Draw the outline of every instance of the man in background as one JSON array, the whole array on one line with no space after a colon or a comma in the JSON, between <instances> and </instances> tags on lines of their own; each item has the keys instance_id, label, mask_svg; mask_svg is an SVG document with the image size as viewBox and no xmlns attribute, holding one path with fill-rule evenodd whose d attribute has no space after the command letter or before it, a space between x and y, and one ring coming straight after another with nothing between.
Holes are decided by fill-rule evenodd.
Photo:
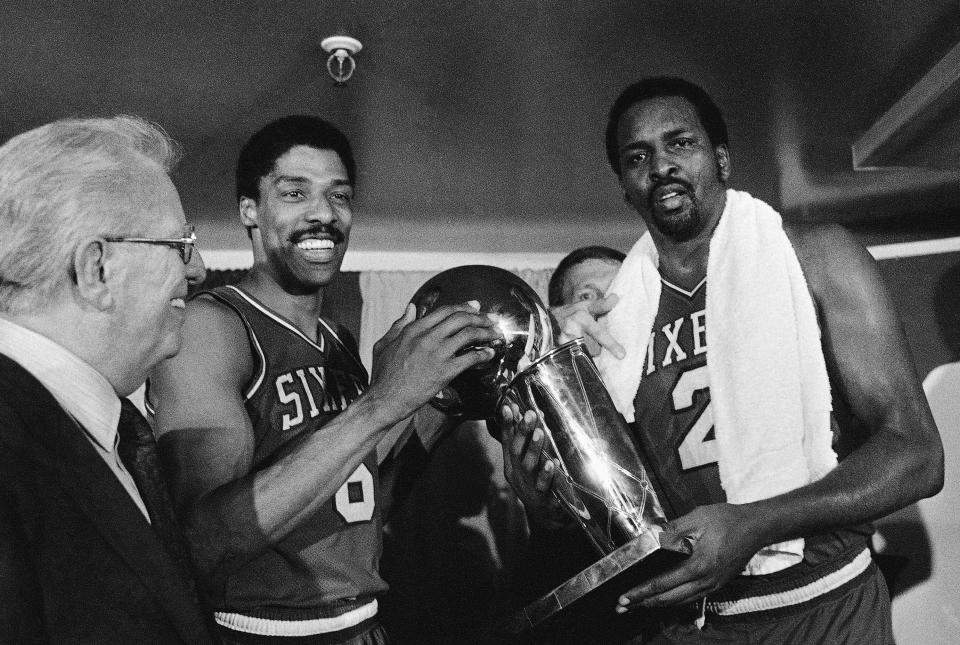
<instances>
[{"instance_id":1,"label":"man in background","mask_svg":"<svg viewBox=\"0 0 960 645\"><path fill-rule=\"evenodd\" d=\"M732 167L726 127L719 109L702 89L679 78L649 78L628 87L614 103L607 126L607 154L628 202L638 213L649 231L634 246L608 290L619 299L605 316L604 331L620 345L617 349L601 337L598 365L616 406L628 421L654 475L654 484L670 522L667 535L686 541L693 553L682 564L624 592L614 610L623 617L666 608L646 635L653 642L892 643L888 592L867 548L871 521L939 491L943 482L943 450L899 324L871 256L839 226L789 226L764 202L726 186ZM545 507L555 465L541 454L543 435L533 414L505 409L505 446L517 491L530 508ZM585 334L590 325L581 322L567 330Z\"/></svg>"},{"instance_id":2,"label":"man in background","mask_svg":"<svg viewBox=\"0 0 960 645\"><path fill-rule=\"evenodd\" d=\"M179 351L187 285L203 280L204 268L176 191L168 176L176 158L176 146L156 127L133 117L58 121L12 138L0 150L0 395L0 641L12 643L209 643L212 637L198 603L188 557L160 474L150 427L124 397L141 385L154 365Z\"/></svg>"},{"instance_id":3,"label":"man in background","mask_svg":"<svg viewBox=\"0 0 960 645\"><path fill-rule=\"evenodd\" d=\"M602 346L608 347L619 357L624 350L598 321L616 305L618 298L615 294L607 295L606 291L625 258L625 254L618 250L603 246L587 246L576 249L565 256L560 262L550 279L548 287L548 302L555 319L562 322L564 334L569 338L583 337L590 356L598 356Z\"/></svg>"},{"instance_id":4,"label":"man in background","mask_svg":"<svg viewBox=\"0 0 960 645\"><path fill-rule=\"evenodd\" d=\"M399 444L424 456L445 424L445 418L425 404L457 374L492 357L493 351L482 346L500 337L490 320L468 305L441 308L417 321L412 304L374 348L373 378L369 382L350 334L336 322L319 317L325 290L338 272L349 241L356 176L354 157L346 137L329 123L313 116L290 116L271 123L252 136L241 151L237 167L237 195L240 218L250 233L255 266L239 284L204 293L188 303L183 352L153 373L149 400L155 408L160 447L174 483L174 493L192 549L212 597L223 638L229 643L385 643L387 638L378 618L378 598L387 588L378 571L384 502L375 447L395 424L415 415Z\"/></svg>"},{"instance_id":5,"label":"man in background","mask_svg":"<svg viewBox=\"0 0 960 645\"><path fill-rule=\"evenodd\" d=\"M551 276L548 287L549 307L558 307L582 302L591 303L605 298L607 288L619 269L625 256L623 252L604 246L587 246L576 249L565 256L560 262Z\"/></svg>"}]
</instances>

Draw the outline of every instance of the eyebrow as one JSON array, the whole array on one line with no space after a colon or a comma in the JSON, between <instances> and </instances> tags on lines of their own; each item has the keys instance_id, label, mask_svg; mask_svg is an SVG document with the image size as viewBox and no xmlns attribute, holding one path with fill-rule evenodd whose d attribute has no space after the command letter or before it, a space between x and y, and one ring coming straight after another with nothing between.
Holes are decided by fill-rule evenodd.
<instances>
[{"instance_id":1,"label":"eyebrow","mask_svg":"<svg viewBox=\"0 0 960 645\"><path fill-rule=\"evenodd\" d=\"M674 138L680 135L689 134L696 134L692 128L684 126L682 127L677 127L667 131L661 135L661 139L668 140ZM620 152L630 151L639 148L645 147L647 144L642 140L635 140L627 143L617 149Z\"/></svg>"},{"instance_id":2,"label":"eyebrow","mask_svg":"<svg viewBox=\"0 0 960 645\"><path fill-rule=\"evenodd\" d=\"M663 136L668 139L673 138L682 134L689 134L694 132L691 128L687 127L678 127L666 132Z\"/></svg>"},{"instance_id":3,"label":"eyebrow","mask_svg":"<svg viewBox=\"0 0 960 645\"><path fill-rule=\"evenodd\" d=\"M288 175L278 175L273 178L272 183L275 186L284 183L309 184L311 180L307 177ZM333 186L351 186L351 182L346 179L336 179L331 182Z\"/></svg>"},{"instance_id":4,"label":"eyebrow","mask_svg":"<svg viewBox=\"0 0 960 645\"><path fill-rule=\"evenodd\" d=\"M309 183L309 181L306 177L285 175L278 175L273 178L271 182L275 185L278 185L282 183Z\"/></svg>"}]
</instances>

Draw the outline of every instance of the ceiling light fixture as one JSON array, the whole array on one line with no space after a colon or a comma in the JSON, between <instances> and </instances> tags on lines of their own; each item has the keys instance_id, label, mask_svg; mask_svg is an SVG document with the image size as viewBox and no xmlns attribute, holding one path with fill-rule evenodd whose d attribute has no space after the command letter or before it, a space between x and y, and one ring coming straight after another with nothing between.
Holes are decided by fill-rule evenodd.
<instances>
[{"instance_id":1,"label":"ceiling light fixture","mask_svg":"<svg viewBox=\"0 0 960 645\"><path fill-rule=\"evenodd\" d=\"M338 85L343 85L350 79L354 72L356 65L353 56L363 49L360 40L347 36L337 35L325 38L320 42L323 50L330 53L327 62L327 69L330 75Z\"/></svg>"}]
</instances>

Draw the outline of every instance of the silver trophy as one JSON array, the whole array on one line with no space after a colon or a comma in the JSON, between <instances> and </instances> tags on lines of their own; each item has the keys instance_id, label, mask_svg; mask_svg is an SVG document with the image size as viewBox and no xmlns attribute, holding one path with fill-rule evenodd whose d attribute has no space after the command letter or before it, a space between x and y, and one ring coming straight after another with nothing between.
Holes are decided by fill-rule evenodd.
<instances>
[{"instance_id":1,"label":"silver trophy","mask_svg":"<svg viewBox=\"0 0 960 645\"><path fill-rule=\"evenodd\" d=\"M542 418L551 456L560 464L553 491L564 510L583 530L597 549L601 559L516 615L507 629L516 635L533 628L652 555L665 550L680 556L685 555L683 547L661 545L661 537L666 520L629 429L614 405L581 338L555 347L555 328L548 310L534 291L514 273L491 266L473 265L446 270L426 282L412 298L420 318L441 305L474 301L483 313L495 320L504 338L493 346L496 354L491 361L461 374L433 402L446 412L469 419L495 419L500 406L507 401L517 403L521 410L535 410Z\"/></svg>"},{"instance_id":2,"label":"silver trophy","mask_svg":"<svg viewBox=\"0 0 960 645\"><path fill-rule=\"evenodd\" d=\"M576 339L549 352L531 363L512 380L503 397L518 403L521 409L533 409L542 416L553 455L561 465L561 479L554 488L557 497L570 516L581 526L598 550L605 555L636 538L655 538L667 521L631 439L631 431L617 411L582 340Z\"/></svg>"}]
</instances>

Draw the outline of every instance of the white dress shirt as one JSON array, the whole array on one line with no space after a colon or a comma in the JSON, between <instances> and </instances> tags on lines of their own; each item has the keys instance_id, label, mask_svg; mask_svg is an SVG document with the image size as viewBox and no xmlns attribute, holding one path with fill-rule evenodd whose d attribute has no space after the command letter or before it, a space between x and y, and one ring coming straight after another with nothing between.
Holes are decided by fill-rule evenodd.
<instances>
[{"instance_id":1,"label":"white dress shirt","mask_svg":"<svg viewBox=\"0 0 960 645\"><path fill-rule=\"evenodd\" d=\"M87 439L117 478L149 523L149 514L132 477L122 463L116 449L119 441L117 426L120 416L121 403L109 381L95 369L71 352L47 337L0 317L0 351L18 363L47 388L62 407L79 425Z\"/></svg>"}]
</instances>

